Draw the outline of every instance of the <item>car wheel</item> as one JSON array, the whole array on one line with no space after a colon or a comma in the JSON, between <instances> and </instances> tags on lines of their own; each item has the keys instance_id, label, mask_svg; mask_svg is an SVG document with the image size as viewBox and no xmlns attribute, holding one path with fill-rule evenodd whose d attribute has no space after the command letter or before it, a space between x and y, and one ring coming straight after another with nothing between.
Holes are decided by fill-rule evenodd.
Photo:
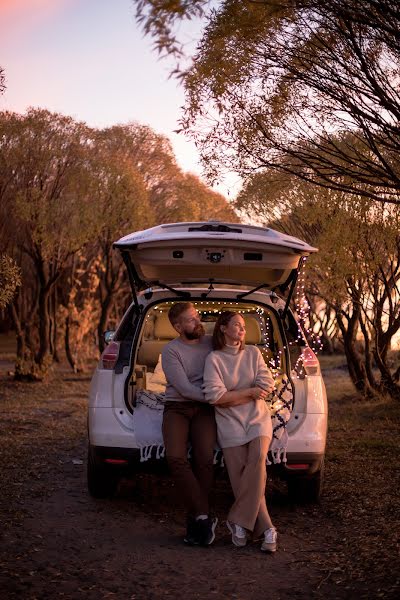
<instances>
[{"instance_id":1,"label":"car wheel","mask_svg":"<svg viewBox=\"0 0 400 600\"><path fill-rule=\"evenodd\" d=\"M100 461L95 455L91 447L89 445L87 464L87 480L88 490L91 496L98 499L108 498L114 495L118 486L118 475Z\"/></svg>"},{"instance_id":2,"label":"car wheel","mask_svg":"<svg viewBox=\"0 0 400 600\"><path fill-rule=\"evenodd\" d=\"M303 504L310 503L318 503L321 498L323 488L324 476L324 462L322 462L320 470L308 477L290 477L287 481L289 498L294 503Z\"/></svg>"}]
</instances>

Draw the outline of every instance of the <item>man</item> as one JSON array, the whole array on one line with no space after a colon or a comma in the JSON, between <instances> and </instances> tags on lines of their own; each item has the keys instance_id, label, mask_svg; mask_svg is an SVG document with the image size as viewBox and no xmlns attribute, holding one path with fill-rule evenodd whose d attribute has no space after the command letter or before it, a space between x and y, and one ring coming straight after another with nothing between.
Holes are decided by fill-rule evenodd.
<instances>
[{"instance_id":1,"label":"man","mask_svg":"<svg viewBox=\"0 0 400 600\"><path fill-rule=\"evenodd\" d=\"M216 440L216 426L213 407L206 402L202 389L204 365L206 357L212 349L211 336L206 336L197 311L191 302L177 302L170 308L168 315L171 323L180 336L165 345L162 354L162 364L167 381L163 422L163 433L167 462L180 494L183 498L188 512L187 530L184 542L193 545L209 545L214 541L217 518L210 515L209 508L209 496L213 485L214 475L213 459ZM187 457L189 444L192 448L192 467Z\"/></svg>"}]
</instances>

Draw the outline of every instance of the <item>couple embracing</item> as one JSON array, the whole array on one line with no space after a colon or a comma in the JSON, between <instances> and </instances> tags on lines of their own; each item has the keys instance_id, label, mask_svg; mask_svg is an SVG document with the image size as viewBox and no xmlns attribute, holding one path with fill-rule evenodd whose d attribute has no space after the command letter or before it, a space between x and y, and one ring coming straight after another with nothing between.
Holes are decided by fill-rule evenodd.
<instances>
[{"instance_id":1,"label":"couple embracing","mask_svg":"<svg viewBox=\"0 0 400 600\"><path fill-rule=\"evenodd\" d=\"M271 417L265 399L274 387L274 380L258 348L244 343L246 333L244 319L239 313L228 311L222 312L216 322L212 336L206 335L195 306L189 302L177 302L170 308L168 316L179 336L164 347L162 354L162 364L167 381L163 422L163 435L168 466L187 509L187 530L184 540L187 544L208 546L214 541L217 518L210 513L209 498L214 483L214 450L217 442L222 451L235 499L226 521L234 546L245 546L249 538L261 539L261 551L274 552L277 546L277 533L267 510L265 498L266 472L266 458L272 435ZM189 444L192 449L192 464L187 457Z\"/></svg>"}]
</instances>

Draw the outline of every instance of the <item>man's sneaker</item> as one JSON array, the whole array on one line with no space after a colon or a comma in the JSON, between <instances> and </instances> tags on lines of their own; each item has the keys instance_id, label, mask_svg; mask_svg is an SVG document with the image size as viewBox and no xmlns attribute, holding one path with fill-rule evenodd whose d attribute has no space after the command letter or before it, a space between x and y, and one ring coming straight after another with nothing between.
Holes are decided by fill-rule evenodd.
<instances>
[{"instance_id":1,"label":"man's sneaker","mask_svg":"<svg viewBox=\"0 0 400 600\"><path fill-rule=\"evenodd\" d=\"M212 544L215 539L215 529L218 521L217 517L210 517L210 516L205 519L196 519L196 526L198 534L199 544L205 546Z\"/></svg>"},{"instance_id":2,"label":"man's sneaker","mask_svg":"<svg viewBox=\"0 0 400 600\"><path fill-rule=\"evenodd\" d=\"M261 550L265 552L275 552L277 548L277 530L273 527L268 529L264 532L264 541L263 541L261 546Z\"/></svg>"},{"instance_id":3,"label":"man's sneaker","mask_svg":"<svg viewBox=\"0 0 400 600\"><path fill-rule=\"evenodd\" d=\"M186 534L184 538L184 543L191 545L200 545L200 534L198 526L198 523L193 516L188 516L187 521L187 527Z\"/></svg>"},{"instance_id":4,"label":"man's sneaker","mask_svg":"<svg viewBox=\"0 0 400 600\"><path fill-rule=\"evenodd\" d=\"M232 535L232 541L235 546L242 547L246 545L247 541L247 533L245 529L239 525L228 521L226 523L228 528Z\"/></svg>"}]
</instances>

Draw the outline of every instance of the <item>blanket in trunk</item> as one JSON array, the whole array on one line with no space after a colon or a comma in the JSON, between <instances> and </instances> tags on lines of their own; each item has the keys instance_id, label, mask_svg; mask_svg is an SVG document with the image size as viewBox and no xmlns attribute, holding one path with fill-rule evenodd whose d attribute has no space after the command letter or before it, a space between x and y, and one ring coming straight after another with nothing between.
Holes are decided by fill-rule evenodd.
<instances>
[{"instance_id":1,"label":"blanket in trunk","mask_svg":"<svg viewBox=\"0 0 400 600\"><path fill-rule=\"evenodd\" d=\"M148 461L151 457L158 459L164 457L165 451L162 434L162 425L164 405L164 394L148 390L138 390L136 396L136 406L133 412L133 426L136 443L140 451L140 462ZM286 451L288 439L287 426L293 407L294 400L292 384L288 377L283 377L281 381L270 395L267 400L270 407L273 431L273 435L269 451L272 461L267 457L267 464L286 462ZM214 463L223 462L221 449L216 446L214 456ZM190 457L190 447L187 453Z\"/></svg>"}]
</instances>

